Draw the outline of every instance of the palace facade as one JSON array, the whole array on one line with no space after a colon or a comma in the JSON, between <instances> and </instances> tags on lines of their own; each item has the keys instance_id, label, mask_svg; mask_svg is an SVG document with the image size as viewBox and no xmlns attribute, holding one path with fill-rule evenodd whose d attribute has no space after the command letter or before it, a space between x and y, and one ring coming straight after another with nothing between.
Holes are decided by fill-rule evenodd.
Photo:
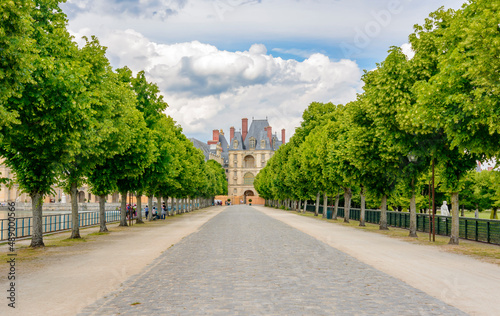
<instances>
[{"instance_id":1,"label":"palace facade","mask_svg":"<svg viewBox=\"0 0 500 316\"><path fill-rule=\"evenodd\" d=\"M220 197L215 197L224 201L230 199L232 204L248 203L250 198L252 199L252 204L263 204L263 199L258 197L258 194L253 185L255 177L280 146L285 143L285 129L281 130L281 138L274 132L267 119L256 120L252 119L250 126L247 118L242 118L241 129L237 130L233 127L230 128L229 139L226 139L224 132L221 130L213 130L213 139L204 144L197 140L191 139L197 148L200 148L205 154L205 159L214 159L220 163L226 171L228 183L228 196Z\"/></svg>"}]
</instances>

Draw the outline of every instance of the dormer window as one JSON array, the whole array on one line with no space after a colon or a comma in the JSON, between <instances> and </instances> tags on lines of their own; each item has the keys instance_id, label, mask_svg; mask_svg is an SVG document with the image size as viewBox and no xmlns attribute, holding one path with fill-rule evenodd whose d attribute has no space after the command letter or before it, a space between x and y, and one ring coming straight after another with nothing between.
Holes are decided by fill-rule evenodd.
<instances>
[{"instance_id":1,"label":"dormer window","mask_svg":"<svg viewBox=\"0 0 500 316\"><path fill-rule=\"evenodd\" d=\"M260 147L261 145L261 149L265 149L266 146L265 141L266 140L261 140L260 144L261 143Z\"/></svg>"},{"instance_id":2,"label":"dormer window","mask_svg":"<svg viewBox=\"0 0 500 316\"><path fill-rule=\"evenodd\" d=\"M256 145L256 139L252 137L251 139L250 137L249 144L250 149L255 149Z\"/></svg>"},{"instance_id":3,"label":"dormer window","mask_svg":"<svg viewBox=\"0 0 500 316\"><path fill-rule=\"evenodd\" d=\"M238 147L238 141L236 140L234 140L233 147L235 149L239 148Z\"/></svg>"}]
</instances>

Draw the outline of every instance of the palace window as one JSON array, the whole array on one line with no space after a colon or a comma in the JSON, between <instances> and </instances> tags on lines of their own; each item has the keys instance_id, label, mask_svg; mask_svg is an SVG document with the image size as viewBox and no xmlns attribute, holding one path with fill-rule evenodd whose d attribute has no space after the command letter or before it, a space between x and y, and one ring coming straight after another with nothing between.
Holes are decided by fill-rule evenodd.
<instances>
[{"instance_id":1,"label":"palace window","mask_svg":"<svg viewBox=\"0 0 500 316\"><path fill-rule=\"evenodd\" d=\"M236 140L234 140L233 147L235 149L239 148L238 147L238 141Z\"/></svg>"},{"instance_id":2,"label":"palace window","mask_svg":"<svg viewBox=\"0 0 500 316\"><path fill-rule=\"evenodd\" d=\"M246 173L244 177L244 185L253 185L254 179L254 175L251 173Z\"/></svg>"},{"instance_id":3,"label":"palace window","mask_svg":"<svg viewBox=\"0 0 500 316\"><path fill-rule=\"evenodd\" d=\"M255 168L255 161L253 156L249 155L244 158L244 168Z\"/></svg>"},{"instance_id":4,"label":"palace window","mask_svg":"<svg viewBox=\"0 0 500 316\"><path fill-rule=\"evenodd\" d=\"M249 144L250 149L255 149L256 145L256 139L252 137L251 139L250 137Z\"/></svg>"},{"instance_id":5,"label":"palace window","mask_svg":"<svg viewBox=\"0 0 500 316\"><path fill-rule=\"evenodd\" d=\"M261 140L260 144L261 143L260 147L261 145L261 149L265 149L266 146L265 141L266 140Z\"/></svg>"}]
</instances>

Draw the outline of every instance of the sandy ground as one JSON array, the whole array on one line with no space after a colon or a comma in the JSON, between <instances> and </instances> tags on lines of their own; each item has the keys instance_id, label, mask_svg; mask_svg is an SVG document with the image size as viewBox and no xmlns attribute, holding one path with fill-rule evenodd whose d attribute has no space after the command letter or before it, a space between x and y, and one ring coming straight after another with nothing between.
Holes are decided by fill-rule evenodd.
<instances>
[{"instance_id":1,"label":"sandy ground","mask_svg":"<svg viewBox=\"0 0 500 316\"><path fill-rule=\"evenodd\" d=\"M500 315L500 305L498 301L500 294L500 266L480 261L466 256L443 252L431 247L413 244L378 234L358 230L351 228L297 215L293 213L262 207L254 207L262 212L316 238L329 245L344 252L373 267L399 279L414 287L423 291L471 315ZM336 270L341 267L331 267Z\"/></svg>"},{"instance_id":2,"label":"sandy ground","mask_svg":"<svg viewBox=\"0 0 500 316\"><path fill-rule=\"evenodd\" d=\"M64 253L58 253L43 257L38 260L26 261L21 261L16 264L16 273L18 278L16 283L17 301L15 310L7 306L6 294L0 300L0 315L75 315L84 307L118 288L122 282L141 271L164 251L188 235L196 231L206 222L226 208L224 207L213 207L208 209L185 214L166 219L165 224L151 226L144 229L135 224L132 229L113 232L108 235L103 235L90 242L81 243L65 249ZM0 287L2 293L6 293L8 286L5 275L7 275L7 264L3 262L0 266L2 280ZM29 240L16 242L16 245L29 244ZM5 246L0 246L0 251L4 253L8 250ZM58 251L47 246L45 251L54 252Z\"/></svg>"}]
</instances>

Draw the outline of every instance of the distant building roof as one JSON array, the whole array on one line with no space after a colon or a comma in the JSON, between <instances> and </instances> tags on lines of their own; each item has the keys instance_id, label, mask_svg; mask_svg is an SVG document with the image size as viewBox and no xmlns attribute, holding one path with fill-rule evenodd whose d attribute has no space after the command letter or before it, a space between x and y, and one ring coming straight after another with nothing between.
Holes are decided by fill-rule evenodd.
<instances>
[{"instance_id":1,"label":"distant building roof","mask_svg":"<svg viewBox=\"0 0 500 316\"><path fill-rule=\"evenodd\" d=\"M202 150L203 153L205 157L205 161L208 161L209 159L210 147L209 145L194 138L189 138L189 140L193 143L194 147L199 149Z\"/></svg>"},{"instance_id":2,"label":"distant building roof","mask_svg":"<svg viewBox=\"0 0 500 316\"><path fill-rule=\"evenodd\" d=\"M252 120L250 127L244 141L242 142L242 132L235 132L234 137L230 142L229 150L246 150L250 149L250 141L254 144L254 150L277 150L282 143L283 142L277 139L276 133L272 134L271 138L273 141L273 146L272 146L269 138L267 129L270 125L267 119L263 119L259 120ZM238 142L236 146L234 145L236 140Z\"/></svg>"}]
</instances>

